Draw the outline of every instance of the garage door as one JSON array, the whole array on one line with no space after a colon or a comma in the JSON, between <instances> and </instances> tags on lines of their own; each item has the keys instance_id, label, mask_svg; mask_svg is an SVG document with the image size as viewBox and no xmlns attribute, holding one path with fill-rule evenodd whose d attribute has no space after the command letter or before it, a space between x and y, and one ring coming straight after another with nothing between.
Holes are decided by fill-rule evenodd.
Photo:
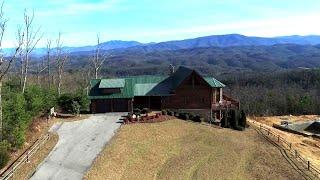
<instances>
[{"instance_id":1,"label":"garage door","mask_svg":"<svg viewBox=\"0 0 320 180\"><path fill-rule=\"evenodd\" d=\"M129 101L126 99L113 99L113 111L116 112L128 112L128 107Z\"/></svg>"},{"instance_id":2,"label":"garage door","mask_svg":"<svg viewBox=\"0 0 320 180\"><path fill-rule=\"evenodd\" d=\"M92 102L91 109L92 107L91 111L95 113L99 113L114 112L128 112L129 110L129 100L127 99L108 99L104 100L94 100L96 101Z\"/></svg>"},{"instance_id":3,"label":"garage door","mask_svg":"<svg viewBox=\"0 0 320 180\"><path fill-rule=\"evenodd\" d=\"M96 103L96 112L98 113L102 113L111 112L112 108L111 110L111 100L97 100Z\"/></svg>"}]
</instances>

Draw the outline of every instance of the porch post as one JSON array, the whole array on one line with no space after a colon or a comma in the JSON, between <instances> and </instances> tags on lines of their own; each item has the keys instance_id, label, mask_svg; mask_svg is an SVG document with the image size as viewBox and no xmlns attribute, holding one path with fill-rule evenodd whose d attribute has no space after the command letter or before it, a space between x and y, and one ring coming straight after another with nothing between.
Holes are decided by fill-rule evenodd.
<instances>
[{"instance_id":1,"label":"porch post","mask_svg":"<svg viewBox=\"0 0 320 180\"><path fill-rule=\"evenodd\" d=\"M132 98L131 101L131 113L133 113L133 104L134 98Z\"/></svg>"},{"instance_id":2,"label":"porch post","mask_svg":"<svg viewBox=\"0 0 320 180\"><path fill-rule=\"evenodd\" d=\"M211 88L210 101L210 122L211 124L213 119L212 114L212 107L214 102L213 101L213 90L215 89Z\"/></svg>"},{"instance_id":3,"label":"porch post","mask_svg":"<svg viewBox=\"0 0 320 180\"><path fill-rule=\"evenodd\" d=\"M111 106L111 112L113 112L113 101L112 97L110 102Z\"/></svg>"}]
</instances>

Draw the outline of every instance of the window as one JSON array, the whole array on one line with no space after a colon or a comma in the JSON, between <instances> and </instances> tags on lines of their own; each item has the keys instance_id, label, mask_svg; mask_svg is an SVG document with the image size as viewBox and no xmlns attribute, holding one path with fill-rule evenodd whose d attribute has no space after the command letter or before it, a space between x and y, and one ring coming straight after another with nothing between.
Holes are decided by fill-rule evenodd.
<instances>
[{"instance_id":1,"label":"window","mask_svg":"<svg viewBox=\"0 0 320 180\"><path fill-rule=\"evenodd\" d=\"M104 94L108 94L121 93L121 89L119 88L103 88L105 89L101 89L102 93Z\"/></svg>"}]
</instances>

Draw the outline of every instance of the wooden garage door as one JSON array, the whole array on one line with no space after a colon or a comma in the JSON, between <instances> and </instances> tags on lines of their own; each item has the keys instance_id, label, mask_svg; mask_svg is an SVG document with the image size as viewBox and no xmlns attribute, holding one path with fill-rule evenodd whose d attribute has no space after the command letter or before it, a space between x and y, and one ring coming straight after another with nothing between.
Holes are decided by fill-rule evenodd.
<instances>
[{"instance_id":1,"label":"wooden garage door","mask_svg":"<svg viewBox=\"0 0 320 180\"><path fill-rule=\"evenodd\" d=\"M112 108L111 107L111 100L97 100L96 103L96 112L98 113L102 113L111 112Z\"/></svg>"},{"instance_id":2,"label":"wooden garage door","mask_svg":"<svg viewBox=\"0 0 320 180\"><path fill-rule=\"evenodd\" d=\"M113 99L113 111L116 112L128 112L128 107L129 101L126 99Z\"/></svg>"}]
</instances>

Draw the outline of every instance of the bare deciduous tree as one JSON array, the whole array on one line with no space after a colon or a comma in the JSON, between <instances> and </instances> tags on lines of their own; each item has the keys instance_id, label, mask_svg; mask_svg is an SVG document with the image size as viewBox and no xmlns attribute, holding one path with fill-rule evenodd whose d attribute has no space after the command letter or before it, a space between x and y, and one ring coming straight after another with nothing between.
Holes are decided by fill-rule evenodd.
<instances>
[{"instance_id":1,"label":"bare deciduous tree","mask_svg":"<svg viewBox=\"0 0 320 180\"><path fill-rule=\"evenodd\" d=\"M91 62L93 67L95 79L98 79L98 74L103 64L107 58L106 57L104 54L101 54L102 46L101 48L100 37L101 36L97 35L97 43L95 51L94 57L91 58Z\"/></svg>"},{"instance_id":2,"label":"bare deciduous tree","mask_svg":"<svg viewBox=\"0 0 320 180\"><path fill-rule=\"evenodd\" d=\"M47 40L46 48L47 52L47 74L48 78L47 76L48 80L47 78L48 82L48 87L51 88L51 65L50 67L51 59L51 42L52 44L51 40Z\"/></svg>"},{"instance_id":3,"label":"bare deciduous tree","mask_svg":"<svg viewBox=\"0 0 320 180\"><path fill-rule=\"evenodd\" d=\"M24 34L22 41L23 41L23 45L21 53L22 57L23 57L22 62L22 81L21 79L22 84L21 86L23 94L25 91L28 75L28 72L30 60L30 55L33 50L40 40L41 38L41 36L39 36L40 28L40 27L35 30L34 29L33 25L34 19L34 13L33 11L32 15L29 15L25 9L24 18L24 22L23 29L24 30L19 32ZM22 36L20 35L19 35L20 37Z\"/></svg>"},{"instance_id":4,"label":"bare deciduous tree","mask_svg":"<svg viewBox=\"0 0 320 180\"><path fill-rule=\"evenodd\" d=\"M14 60L22 45L20 41L18 41L18 43L14 53L10 58L6 60L2 51L2 44L4 35L6 28L6 24L7 26L8 19L4 17L3 6L4 5L2 1L2 3L0 9L0 54L1 52L0 57L0 140L2 140L3 136L3 116L2 97L2 84L4 77L8 72L8 71Z\"/></svg>"},{"instance_id":5,"label":"bare deciduous tree","mask_svg":"<svg viewBox=\"0 0 320 180\"><path fill-rule=\"evenodd\" d=\"M45 65L43 60L42 62L38 62L37 65L37 83L40 87L41 86L40 79L40 77L41 73L45 71L45 70L49 67Z\"/></svg>"},{"instance_id":6,"label":"bare deciduous tree","mask_svg":"<svg viewBox=\"0 0 320 180\"><path fill-rule=\"evenodd\" d=\"M57 80L57 88L58 94L60 97L61 93L62 78L64 71L64 67L66 62L68 58L68 54L67 53L63 53L62 51L61 34L60 32L58 38L56 42L57 43L56 50L56 54L57 72L58 72L57 75L58 75Z\"/></svg>"},{"instance_id":7,"label":"bare deciduous tree","mask_svg":"<svg viewBox=\"0 0 320 180\"><path fill-rule=\"evenodd\" d=\"M90 68L90 66L91 65L87 64L84 69L83 69L81 74L82 74L83 79L82 79L84 86L84 90L85 90L87 95L89 95L90 81L90 80L92 77L92 72Z\"/></svg>"}]
</instances>

